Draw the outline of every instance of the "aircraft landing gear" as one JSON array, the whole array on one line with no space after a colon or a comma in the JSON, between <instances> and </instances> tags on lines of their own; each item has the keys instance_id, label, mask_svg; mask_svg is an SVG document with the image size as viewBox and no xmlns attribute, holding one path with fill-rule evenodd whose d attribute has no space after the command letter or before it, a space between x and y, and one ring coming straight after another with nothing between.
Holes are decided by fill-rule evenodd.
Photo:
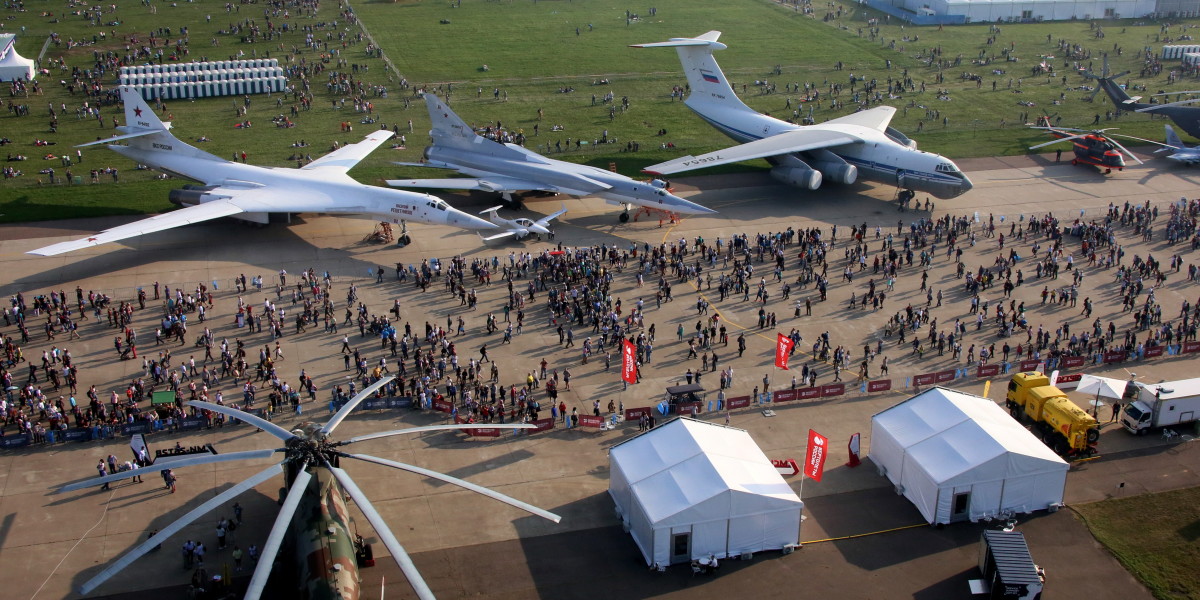
<instances>
[{"instance_id":1,"label":"aircraft landing gear","mask_svg":"<svg viewBox=\"0 0 1200 600\"><path fill-rule=\"evenodd\" d=\"M630 219L630 213L627 209L620 214L618 218L621 223L627 223Z\"/></svg>"},{"instance_id":2,"label":"aircraft landing gear","mask_svg":"<svg viewBox=\"0 0 1200 600\"><path fill-rule=\"evenodd\" d=\"M406 221L401 221L400 224L401 227L399 235L396 236L397 246L402 247L409 245L411 242L411 238L407 232Z\"/></svg>"},{"instance_id":3,"label":"aircraft landing gear","mask_svg":"<svg viewBox=\"0 0 1200 600\"><path fill-rule=\"evenodd\" d=\"M1112 170L1111 168L1106 168L1104 172L1104 174L1111 174Z\"/></svg>"},{"instance_id":4,"label":"aircraft landing gear","mask_svg":"<svg viewBox=\"0 0 1200 600\"><path fill-rule=\"evenodd\" d=\"M518 211L524 210L523 202L519 198L515 198L511 192L501 192L501 201L505 206L507 208L511 210Z\"/></svg>"}]
</instances>

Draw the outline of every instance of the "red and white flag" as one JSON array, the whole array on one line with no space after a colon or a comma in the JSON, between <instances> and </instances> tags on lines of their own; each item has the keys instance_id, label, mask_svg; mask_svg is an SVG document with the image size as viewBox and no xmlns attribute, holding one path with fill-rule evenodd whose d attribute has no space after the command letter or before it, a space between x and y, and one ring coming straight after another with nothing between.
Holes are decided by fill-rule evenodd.
<instances>
[{"instance_id":1,"label":"red and white flag","mask_svg":"<svg viewBox=\"0 0 1200 600\"><path fill-rule=\"evenodd\" d=\"M794 345L794 341L791 338L780 333L777 336L777 340L775 358L775 366L784 370L788 370L788 358Z\"/></svg>"},{"instance_id":2,"label":"red and white flag","mask_svg":"<svg viewBox=\"0 0 1200 600\"><path fill-rule=\"evenodd\" d=\"M636 353L635 346L632 342L626 339L622 344L622 379L627 383L637 383L637 378Z\"/></svg>"},{"instance_id":3,"label":"red and white flag","mask_svg":"<svg viewBox=\"0 0 1200 600\"><path fill-rule=\"evenodd\" d=\"M823 474L823 468L828 452L828 439L815 431L810 429L809 434L804 467L804 475L817 481L820 482Z\"/></svg>"}]
</instances>

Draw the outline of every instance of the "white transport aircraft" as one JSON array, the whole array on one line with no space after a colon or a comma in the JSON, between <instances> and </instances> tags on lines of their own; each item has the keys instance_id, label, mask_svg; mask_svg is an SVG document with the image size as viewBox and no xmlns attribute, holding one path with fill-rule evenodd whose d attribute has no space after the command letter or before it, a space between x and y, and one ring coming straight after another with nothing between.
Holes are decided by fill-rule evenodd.
<instances>
[{"instance_id":1,"label":"white transport aircraft","mask_svg":"<svg viewBox=\"0 0 1200 600\"><path fill-rule=\"evenodd\" d=\"M435 94L427 93L425 98L432 123L431 136L434 144L424 151L425 161L417 163L396 163L405 166L431 167L455 170L472 178L387 180L387 184L398 187L495 191L511 202L511 193L521 191L541 191L581 196L598 196L613 204L625 205L626 209L619 218L623 222L629 219L628 209L630 205L683 214L707 214L715 211L670 194L663 181L643 182L600 168L547 158L518 145L500 143L478 135Z\"/></svg>"},{"instance_id":2,"label":"white transport aircraft","mask_svg":"<svg viewBox=\"0 0 1200 600\"><path fill-rule=\"evenodd\" d=\"M690 87L690 94L684 103L707 122L742 144L700 156L687 156L648 167L646 173L665 175L734 162L765 158L773 165L771 176L785 183L814 191L826 180L850 185L860 178L921 192L943 199L959 196L972 188L972 184L952 161L939 155L918 150L915 142L888 125L897 109L889 106L880 106L815 125L800 126L755 111L740 101L711 54L728 46L717 41L721 32L711 31L695 38L675 38L666 42L633 45L638 48L674 47L677 51Z\"/></svg>"},{"instance_id":3,"label":"white transport aircraft","mask_svg":"<svg viewBox=\"0 0 1200 600\"><path fill-rule=\"evenodd\" d=\"M137 92L122 87L121 94L125 107L125 126L118 128L122 135L83 145L107 144L109 149L160 172L205 184L172 191L171 200L184 208L109 229L79 240L64 242L33 250L29 254L49 256L222 217L230 217L261 224L269 223L269 213L292 213L309 212L348 215L396 223L417 222L477 230L497 228L495 224L452 208L440 199L428 194L364 185L348 176L346 172L393 135L390 131L376 131L361 142L344 146L300 168L269 168L228 161L189 145L169 133L170 123L163 123ZM128 145L116 144L127 139Z\"/></svg>"},{"instance_id":4,"label":"white transport aircraft","mask_svg":"<svg viewBox=\"0 0 1200 600\"><path fill-rule=\"evenodd\" d=\"M530 235L537 235L539 239L544 235L549 235L551 231L549 225L550 221L566 213L565 204L561 210L535 221L524 217L513 220L505 219L498 215L499 206L491 207L480 213L488 216L491 222L507 230L502 233L483 238L484 242L491 241L511 236L518 241Z\"/></svg>"}]
</instances>

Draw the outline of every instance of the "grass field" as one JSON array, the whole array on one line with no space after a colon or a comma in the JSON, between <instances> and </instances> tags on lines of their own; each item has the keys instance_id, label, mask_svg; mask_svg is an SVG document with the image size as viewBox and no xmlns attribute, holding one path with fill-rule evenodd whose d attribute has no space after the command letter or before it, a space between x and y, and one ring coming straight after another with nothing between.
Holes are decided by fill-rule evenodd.
<instances>
[{"instance_id":1,"label":"grass field","mask_svg":"<svg viewBox=\"0 0 1200 600\"><path fill-rule=\"evenodd\" d=\"M1200 599L1200 487L1182 490L1110 500L1076 507L1094 536L1110 550L1126 568L1147 586L1159 600Z\"/></svg>"},{"instance_id":2,"label":"grass field","mask_svg":"<svg viewBox=\"0 0 1200 600\"><path fill-rule=\"evenodd\" d=\"M855 4L831 4L842 16L826 20L765 0L667 0L629 20L626 4L609 0L464 0L460 2L402 0L353 3L355 12L396 70L366 53L366 43L339 44L338 33L352 37L359 31L328 4L315 15L270 15L294 28L269 42L247 43L220 31L250 19L261 26L268 19L261 4L239 4L232 13L215 3L124 3L102 20L121 24L94 27L77 15L7 8L5 31L22 31L17 47L24 56L36 57L50 32L85 44L74 48L51 45L44 59L62 59L71 67L90 68L96 51L125 52L126 38L170 26L172 41L188 26L190 54L183 59L225 58L236 53L280 58L284 63L323 61L327 71L312 79L313 109L302 112L293 129L275 129L269 118L287 111L294 99L255 97L248 115L255 127L236 130L235 98L168 102L167 110L181 139L212 138L203 148L221 157L244 151L259 165L293 166L291 144L304 139L315 157L337 140L355 141L377 126L396 126L407 138L406 149L379 149L351 174L367 184L389 177L437 176L435 171L395 167L389 162L417 160L425 144L428 118L413 93L422 85L450 95L455 109L471 123L499 123L530 135L541 108L540 134L529 145L544 152L566 138L595 140L605 131L620 142L561 153L563 158L638 174L642 167L684 154L706 152L731 143L670 96L671 86L685 83L675 53L669 49L630 49L628 45L721 30L729 48L716 57L751 107L786 118L801 94L784 92L785 85L810 83L825 92L830 84L846 82L850 73L882 82L905 73L927 90L888 101L901 109L892 124L916 138L923 148L956 157L1022 153L1047 137L1021 127L1021 113L1060 115L1062 125L1082 126L1113 108L1101 93L1096 104L1085 102L1087 81L1057 54L1060 38L1081 46L1092 58L1080 62L1099 70L1102 52L1110 52L1111 69L1140 71L1139 49L1158 50L1159 23L1103 22L1103 38L1085 21L1003 26L996 34L986 24L939 28L881 24L872 39L868 19L882 16ZM89 149L77 176L100 164L122 169L122 182L60 192L37 172L52 166L61 177L64 168L32 143L35 138L55 140L54 152L112 132L68 115L83 101L59 84L69 73L55 68L41 79L45 96L12 100L30 105L30 117L0 112L0 134L15 141L0 152L26 155L22 177L0 181L0 222L165 210L167 187L103 149ZM344 96L327 91L323 77L354 64L366 69L356 75L365 82L387 86L388 97L371 97L379 124L360 124L363 115L334 106ZM1125 133L1161 140L1163 121L1128 114L1115 123ZM1045 55L1055 55L1056 78L1021 77ZM304 48L304 34L294 26L314 26L316 39L331 40L335 53ZM610 116L609 107L591 99L609 92L629 99L630 109ZM67 106L56 133L49 133L47 103ZM1140 82L1152 89L1187 89L1200 83L1185 81L1168 88L1164 75ZM935 47L944 59L963 59L941 73L926 60ZM812 114L819 122L853 111L850 107L832 111L825 103ZM756 79L776 83L776 94L761 94ZM982 88L960 77L967 72L983 75ZM623 153L626 141L639 141L641 152ZM980 56L995 60L989 65L970 64ZM354 124L354 132L341 132L340 122ZM1004 47L1019 61L1004 61ZM947 122L928 116L935 109ZM761 168L761 161L737 168ZM102 83L115 85L115 73ZM668 140L677 148L659 149ZM565 129L550 133L552 123ZM1179 23L1168 34L1179 35Z\"/></svg>"}]
</instances>

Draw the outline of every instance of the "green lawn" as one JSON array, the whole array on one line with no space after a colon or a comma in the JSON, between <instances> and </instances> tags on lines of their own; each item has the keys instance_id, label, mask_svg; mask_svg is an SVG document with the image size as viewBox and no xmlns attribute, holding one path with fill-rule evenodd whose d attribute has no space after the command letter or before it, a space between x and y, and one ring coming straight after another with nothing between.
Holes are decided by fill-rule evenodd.
<instances>
[{"instance_id":1,"label":"green lawn","mask_svg":"<svg viewBox=\"0 0 1200 600\"><path fill-rule=\"evenodd\" d=\"M720 29L729 48L716 56L750 107L788 117L786 85L809 83L826 92L830 83L847 81L850 73L880 82L907 75L927 90L887 101L901 109L892 123L928 149L953 157L1019 154L1047 137L1021 127L1020 113L1060 115L1062 125L1084 126L1113 107L1101 93L1096 104L1084 101L1091 93L1074 89L1089 83L1059 56L1057 41L1065 38L1091 54L1080 65L1100 68L1101 54L1109 51L1112 70L1139 72L1138 49L1157 49L1158 23L1103 22L1103 39L1084 21L1005 26L996 34L986 24L939 28L883 24L872 39L866 19L880 16L856 4L833 4L847 9L841 17L826 21L765 0L669 0L657 4L657 14L626 20L627 4L609 0L464 0L355 2L355 12L400 75L352 41L358 30L326 6L316 15L272 16L294 28L269 42L249 43L219 32L243 21L265 24L264 5L245 4L229 14L219 5L198 3L127 3L103 19L121 24L98 28L76 15L7 8L5 30L22 31L17 44L23 56L36 56L51 31L82 46L51 45L46 57L89 69L96 51L124 53L125 37L136 33L142 42L157 27L172 27L167 39L178 39L180 26L189 26L190 59L269 55L293 64L323 62L326 70L310 79L314 109L302 112L294 129L275 128L269 118L288 111L293 99L255 97L250 108L251 129L236 129L235 98L169 102L167 108L180 139L212 138L203 148L221 157L245 150L253 163L293 167L291 144L304 139L315 157L336 141L355 141L378 126L396 126L407 138L406 149L380 149L351 173L361 181L376 184L383 178L437 176L442 173L392 166L391 161L416 161L427 141L428 119L414 92L423 85L449 95L456 111L473 124L496 123L531 134L541 108L540 136L531 137L530 147L543 152L568 139L595 140L605 131L620 142L565 152L555 157L606 167L613 162L625 174L637 175L644 166L690 153L697 154L729 145L729 141L669 96L671 86L685 83L673 49L631 49L630 45ZM121 194L86 186L55 202L37 172L52 166L61 177L62 167L32 141L51 138L57 153L111 132L90 121L76 121L70 111L59 117L58 133L49 133L47 103L72 109L82 101L59 84L70 72L55 68L41 80L45 96L12 100L30 105L30 117L0 111L0 134L15 141L0 152L26 155L22 177L0 181L0 221L69 217L163 209L167 187L103 148L87 150L84 167L111 165L122 170ZM359 80L388 87L387 97L371 97L379 124L359 123L363 115L334 107L343 97L325 89L329 74L354 64L360 65ZM1114 124L1125 133L1161 140L1163 121L1129 114ZM304 34L295 26L322 26L313 33L341 53L336 56L304 47ZM1048 53L1060 76L1053 79L1022 77ZM629 99L630 109L611 116L608 107L591 99L609 92ZM820 122L852 111L823 106L812 114ZM926 60L933 48L953 64L941 71ZM1168 88L1165 74L1142 82L1153 91ZM776 83L776 93L763 95L756 79ZM982 88L960 77L966 72L985 76ZM639 141L640 153L623 152L627 141ZM996 61L986 65L971 64L980 55ZM342 132L340 122L353 124L354 132ZM1004 47L1019 61L1005 62ZM737 167L761 169L762 161ZM947 122L928 116L935 109ZM350 40L343 50L338 35Z\"/></svg>"},{"instance_id":2,"label":"green lawn","mask_svg":"<svg viewBox=\"0 0 1200 600\"><path fill-rule=\"evenodd\" d=\"M1149 588L1159 600L1173 600L1200 597L1200 487L1110 500L1076 507L1095 537L1109 549L1125 567Z\"/></svg>"}]
</instances>

